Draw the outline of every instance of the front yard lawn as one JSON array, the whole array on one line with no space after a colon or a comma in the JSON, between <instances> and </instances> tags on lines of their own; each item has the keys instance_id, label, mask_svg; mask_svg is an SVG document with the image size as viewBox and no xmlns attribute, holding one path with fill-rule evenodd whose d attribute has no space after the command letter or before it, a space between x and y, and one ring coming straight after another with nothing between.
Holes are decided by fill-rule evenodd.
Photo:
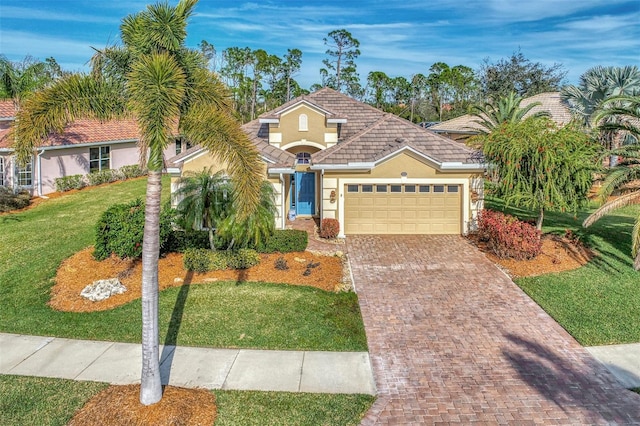
<instances>
[{"instance_id":1,"label":"front yard lawn","mask_svg":"<svg viewBox=\"0 0 640 426\"><path fill-rule=\"evenodd\" d=\"M139 343L141 338L141 311L140 299L109 311L85 313L58 312L47 305L56 270L63 260L94 242L94 224L102 212L112 204L130 201L144 196L146 181L141 179L88 189L48 201L27 211L0 216L0 321L0 332ZM271 284L216 282L194 286L184 286L163 291L160 296L160 331L161 343L196 346L351 351L367 351L366 341L356 295L352 293L331 293L311 288ZM167 199L169 182L165 177L163 198Z\"/></svg>"},{"instance_id":2,"label":"front yard lawn","mask_svg":"<svg viewBox=\"0 0 640 426\"><path fill-rule=\"evenodd\" d=\"M598 256L586 265L576 270L533 277L519 278L514 281L562 326L584 346L589 346L640 342L640 324L637 313L640 309L640 273L634 270L631 255L631 231L640 206L631 206L604 217L586 230L581 227L582 222L589 212L581 212L574 218L572 214L546 213L543 232L552 232L562 234L569 229L581 236L582 240L598 253ZM501 200L489 199L484 207L507 212L523 219L533 218L534 214L525 210L513 208L505 209Z\"/></svg>"}]
</instances>

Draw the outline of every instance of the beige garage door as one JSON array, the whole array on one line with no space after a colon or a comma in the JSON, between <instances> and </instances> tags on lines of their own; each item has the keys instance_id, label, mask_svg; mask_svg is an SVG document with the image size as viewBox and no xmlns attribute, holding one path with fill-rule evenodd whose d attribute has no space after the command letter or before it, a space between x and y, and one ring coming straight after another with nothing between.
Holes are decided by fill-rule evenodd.
<instances>
[{"instance_id":1,"label":"beige garage door","mask_svg":"<svg viewBox=\"0 0 640 426\"><path fill-rule=\"evenodd\" d=\"M461 196L462 189L460 185L440 185L348 184L345 188L345 235L364 234L457 234L461 233Z\"/></svg>"}]
</instances>

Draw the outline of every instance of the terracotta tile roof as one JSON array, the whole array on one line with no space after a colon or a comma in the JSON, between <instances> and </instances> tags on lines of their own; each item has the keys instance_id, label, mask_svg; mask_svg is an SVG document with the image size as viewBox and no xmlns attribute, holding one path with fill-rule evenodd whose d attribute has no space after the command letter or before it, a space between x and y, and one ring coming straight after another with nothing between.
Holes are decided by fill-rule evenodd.
<instances>
[{"instance_id":1,"label":"terracotta tile roof","mask_svg":"<svg viewBox=\"0 0 640 426\"><path fill-rule=\"evenodd\" d=\"M14 104L12 100L0 100L0 119L12 118L15 117L16 113L16 109Z\"/></svg>"},{"instance_id":2,"label":"terracotta tile roof","mask_svg":"<svg viewBox=\"0 0 640 426\"><path fill-rule=\"evenodd\" d=\"M524 107L532 103L539 102L541 105L536 106L524 116L527 117L540 111L548 111L552 120L561 125L568 123L572 117L568 108L561 100L559 92L547 92L523 99L520 104L520 107ZM429 127L429 129L439 133L463 133L477 134L482 128L473 120L478 120L477 117L467 114Z\"/></svg>"},{"instance_id":3,"label":"terracotta tile roof","mask_svg":"<svg viewBox=\"0 0 640 426\"><path fill-rule=\"evenodd\" d=\"M139 139L139 133L135 119L124 119L101 122L99 120L85 119L81 119L67 126L62 134L51 134L47 140L39 146L42 147L68 146L89 143L108 142ZM0 148L10 148L11 142L7 136L8 129L0 130Z\"/></svg>"},{"instance_id":4,"label":"terracotta tile roof","mask_svg":"<svg viewBox=\"0 0 640 426\"><path fill-rule=\"evenodd\" d=\"M361 162L365 163L374 162L404 148L410 148L439 163L459 162L465 164L481 163L477 152L460 143L436 134L430 131L392 114L384 114L378 121L347 140L321 152L317 153L312 157L314 164L345 164Z\"/></svg>"}]
</instances>

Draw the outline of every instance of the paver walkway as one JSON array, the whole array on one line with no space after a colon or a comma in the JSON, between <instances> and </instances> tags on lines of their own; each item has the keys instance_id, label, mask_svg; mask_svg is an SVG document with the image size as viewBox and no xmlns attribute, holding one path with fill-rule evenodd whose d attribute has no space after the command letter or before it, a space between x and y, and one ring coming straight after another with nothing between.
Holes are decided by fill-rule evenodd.
<instances>
[{"instance_id":1,"label":"paver walkway","mask_svg":"<svg viewBox=\"0 0 640 426\"><path fill-rule=\"evenodd\" d=\"M379 398L362 421L366 425L377 424L384 425L450 423L523 424L640 424L640 396L623 388L607 370L473 246L460 236L350 236L347 241L353 274L360 301Z\"/></svg>"}]
</instances>

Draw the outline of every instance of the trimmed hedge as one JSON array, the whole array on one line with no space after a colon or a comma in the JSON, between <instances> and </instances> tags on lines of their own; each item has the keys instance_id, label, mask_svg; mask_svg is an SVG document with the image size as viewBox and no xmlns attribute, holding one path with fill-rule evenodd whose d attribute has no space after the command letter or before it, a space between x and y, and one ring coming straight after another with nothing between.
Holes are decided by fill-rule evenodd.
<instances>
[{"instance_id":1,"label":"trimmed hedge","mask_svg":"<svg viewBox=\"0 0 640 426\"><path fill-rule=\"evenodd\" d=\"M528 223L521 221L514 217L503 213L490 210L484 210L479 214L478 223L478 235L481 240L487 242L488 248L501 258L513 258L518 260L531 259L541 253L542 247L541 232L534 226Z\"/></svg>"},{"instance_id":2,"label":"trimmed hedge","mask_svg":"<svg viewBox=\"0 0 640 426\"><path fill-rule=\"evenodd\" d=\"M86 186L83 175L77 174L54 179L55 183L56 191L63 192L75 189L80 189Z\"/></svg>"},{"instance_id":3,"label":"trimmed hedge","mask_svg":"<svg viewBox=\"0 0 640 426\"><path fill-rule=\"evenodd\" d=\"M183 264L185 269L200 273L216 270L233 269L247 269L260 263L260 256L255 250L249 249L241 249L237 251L213 251L206 249L197 249L191 248L184 251Z\"/></svg>"},{"instance_id":4,"label":"trimmed hedge","mask_svg":"<svg viewBox=\"0 0 640 426\"><path fill-rule=\"evenodd\" d=\"M93 172L86 175L87 181L90 186L100 185L101 184L114 182L120 179L119 178L118 171L109 169Z\"/></svg>"},{"instance_id":5,"label":"trimmed hedge","mask_svg":"<svg viewBox=\"0 0 640 426\"><path fill-rule=\"evenodd\" d=\"M0 212L6 212L23 208L27 207L30 203L31 196L29 192L25 190L22 190L16 193L11 189L4 186L0 186Z\"/></svg>"},{"instance_id":6,"label":"trimmed hedge","mask_svg":"<svg viewBox=\"0 0 640 426\"><path fill-rule=\"evenodd\" d=\"M257 247L256 250L262 253L271 253L278 252L283 253L305 251L308 244L308 235L306 231L298 230L292 230L288 229L286 230L276 230L273 235L268 238L267 241Z\"/></svg>"}]
</instances>

